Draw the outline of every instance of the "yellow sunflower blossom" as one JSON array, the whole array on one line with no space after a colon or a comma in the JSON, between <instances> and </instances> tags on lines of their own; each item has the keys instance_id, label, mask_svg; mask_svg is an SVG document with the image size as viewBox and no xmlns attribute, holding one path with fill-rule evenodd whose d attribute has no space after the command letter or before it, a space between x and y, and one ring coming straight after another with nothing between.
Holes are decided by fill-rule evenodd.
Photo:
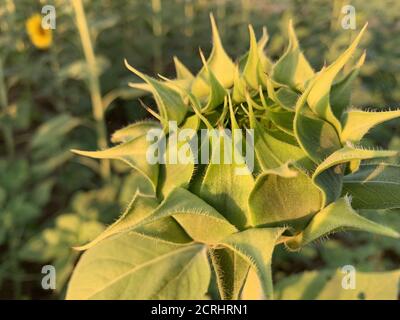
<instances>
[{"instance_id":1,"label":"yellow sunflower blossom","mask_svg":"<svg viewBox=\"0 0 400 320\"><path fill-rule=\"evenodd\" d=\"M33 45L37 48L43 50L49 48L52 42L52 29L43 29L41 24L42 20L42 16L39 14L35 14L29 18L26 22L26 29L30 39Z\"/></svg>"}]
</instances>

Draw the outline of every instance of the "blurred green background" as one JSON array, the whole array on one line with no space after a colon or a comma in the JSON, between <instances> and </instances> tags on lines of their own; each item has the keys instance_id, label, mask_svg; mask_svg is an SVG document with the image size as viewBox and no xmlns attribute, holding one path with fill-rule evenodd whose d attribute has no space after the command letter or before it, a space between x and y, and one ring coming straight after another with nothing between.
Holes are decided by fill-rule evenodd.
<instances>
[{"instance_id":1,"label":"blurred green background","mask_svg":"<svg viewBox=\"0 0 400 320\"><path fill-rule=\"evenodd\" d=\"M0 9L0 299L63 299L67 282L79 254L70 248L91 239L118 216L132 196L134 179L123 165L114 162L109 169L97 161L72 155L71 148L94 150L110 143L110 134L116 129L149 116L136 99L143 93L128 87L128 81L139 81L124 67L123 59L147 74L175 77L173 59L175 55L194 72L200 68L199 46L208 54L211 48L210 11L216 17L225 48L236 59L248 49L247 24L252 23L259 36L266 25L270 36L266 54L276 60L286 47L286 28L288 19L293 18L302 48L316 70L333 60L347 45L366 21L370 23L361 47L367 49L367 59L354 91L353 100L355 106L370 108L395 108L400 104L400 2L396 0L373 1L311 0L101 0L83 1L86 18L84 22L70 0L1 0ZM310 246L298 253L288 253L283 249L276 252L273 263L276 281L307 270L334 268L350 263L361 271L380 271L400 268L400 245L398 241L359 233L344 233L321 244ZM47 49L38 49L31 41L25 24L32 15L40 14L43 5L54 5L56 10L56 29L52 31L52 40ZM400 150L400 121L392 121L371 132L364 141ZM55 265L57 272L57 290L43 290L41 286L41 267L47 264ZM344 30L341 26L342 6L352 4L356 8L357 30ZM391 211L372 217L400 230L400 212ZM92 64L88 42L81 36L87 25L89 31L96 64Z\"/></svg>"}]
</instances>

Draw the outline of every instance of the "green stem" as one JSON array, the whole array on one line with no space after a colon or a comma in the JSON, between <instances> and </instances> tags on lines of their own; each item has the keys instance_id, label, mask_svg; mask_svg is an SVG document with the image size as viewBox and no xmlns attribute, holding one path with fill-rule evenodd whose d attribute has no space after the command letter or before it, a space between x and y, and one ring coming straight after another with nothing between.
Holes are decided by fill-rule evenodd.
<instances>
[{"instance_id":1,"label":"green stem","mask_svg":"<svg viewBox=\"0 0 400 320\"><path fill-rule=\"evenodd\" d=\"M91 97L93 116L96 122L96 127L98 143L98 147L101 149L107 149L107 133L104 116L104 109L101 94L99 78L94 51L88 28L87 22L82 2L82 0L71 0L75 12L76 20L83 50L88 67L89 75L89 88ZM101 162L101 175L104 180L108 179L110 175L110 161L104 158Z\"/></svg>"},{"instance_id":2,"label":"green stem","mask_svg":"<svg viewBox=\"0 0 400 320\"><path fill-rule=\"evenodd\" d=\"M163 69L162 56L162 44L161 44L163 29L162 31L161 6L161 0L152 0L151 5L153 14L152 21L152 27L153 35L157 38L153 45L154 53L154 71L157 73L162 73Z\"/></svg>"},{"instance_id":3,"label":"green stem","mask_svg":"<svg viewBox=\"0 0 400 320\"><path fill-rule=\"evenodd\" d=\"M8 101L7 92L5 83L5 79L2 59L0 57L0 108L3 113L6 117L7 111ZM15 151L15 146L13 134L12 129L12 127L7 123L8 124L4 124L3 129L2 127L6 147L7 151L7 153L10 159L14 157Z\"/></svg>"}]
</instances>

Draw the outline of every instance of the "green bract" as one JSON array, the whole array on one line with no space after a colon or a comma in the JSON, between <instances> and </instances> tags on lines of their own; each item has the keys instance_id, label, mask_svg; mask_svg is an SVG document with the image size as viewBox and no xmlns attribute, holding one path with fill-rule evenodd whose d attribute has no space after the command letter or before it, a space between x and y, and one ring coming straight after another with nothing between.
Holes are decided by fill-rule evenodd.
<instances>
[{"instance_id":1,"label":"green bract","mask_svg":"<svg viewBox=\"0 0 400 320\"><path fill-rule=\"evenodd\" d=\"M364 61L365 53L355 63L352 58L366 28L362 29L348 49L331 64L316 73L303 55L291 23L289 27L289 44L287 50L275 64L263 52L268 38L266 31L258 42L250 25L250 50L234 63L223 48L214 20L212 16L213 49L207 61L201 53L204 65L196 77L175 57L177 78L158 80L143 74L126 63L128 68L146 82L132 86L152 92L159 111L152 113L159 120L140 122L114 132L113 140L118 145L107 150L77 153L91 157L123 160L143 177L131 202L121 217L94 240L80 249L88 249L82 256L70 281L67 299L201 299L209 297L210 282L215 281L218 288L217 298L228 299L253 298L257 287L257 298L273 298L271 259L275 246L282 244L293 251L315 240L342 229L356 229L397 238L400 233L362 217L355 209L383 209L400 207L400 166L382 161L398 152L362 148L360 141L370 128L382 122L400 116L400 111L367 112L353 108L350 99L352 83ZM180 132L190 128L199 134L203 128L254 129L254 170L237 160L243 156L243 151L234 150L236 161L230 164L207 164L181 163L151 164L145 159L150 143L145 137L150 129L161 129L168 133L169 121L176 121ZM234 136L225 147L237 148ZM211 158L218 151L211 142ZM344 65L350 65L348 74L343 72ZM240 175L235 170L244 169Z\"/></svg>"}]
</instances>

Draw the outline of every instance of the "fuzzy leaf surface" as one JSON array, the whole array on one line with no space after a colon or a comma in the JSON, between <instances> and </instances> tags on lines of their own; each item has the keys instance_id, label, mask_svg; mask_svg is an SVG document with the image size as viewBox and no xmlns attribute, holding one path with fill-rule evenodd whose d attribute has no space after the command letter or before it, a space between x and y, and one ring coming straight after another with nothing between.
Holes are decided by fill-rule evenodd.
<instances>
[{"instance_id":1,"label":"fuzzy leaf surface","mask_svg":"<svg viewBox=\"0 0 400 320\"><path fill-rule=\"evenodd\" d=\"M359 209L389 209L400 208L400 165L380 163L382 164L361 164L360 169L354 173L351 174L344 177L343 182L343 194L349 194L352 198L352 207Z\"/></svg>"},{"instance_id":2,"label":"fuzzy leaf surface","mask_svg":"<svg viewBox=\"0 0 400 320\"><path fill-rule=\"evenodd\" d=\"M202 299L208 288L210 277L210 270L204 246L200 244L186 245L174 244L143 236L134 232L126 232L110 238L100 243L83 254L71 278L67 293L67 299L95 299L102 300L125 299Z\"/></svg>"}]
</instances>

